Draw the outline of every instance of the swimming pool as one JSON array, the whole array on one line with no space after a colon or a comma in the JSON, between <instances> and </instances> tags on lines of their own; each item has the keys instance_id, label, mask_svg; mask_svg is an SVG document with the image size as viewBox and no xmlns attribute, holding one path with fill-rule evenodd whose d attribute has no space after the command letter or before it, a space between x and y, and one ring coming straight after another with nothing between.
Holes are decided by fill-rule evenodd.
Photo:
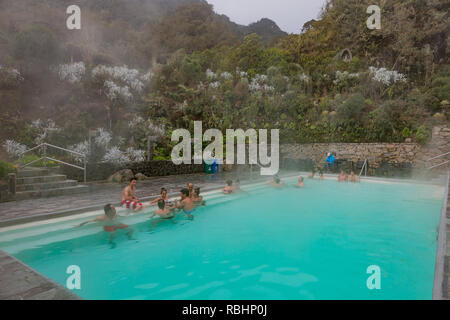
<instances>
[{"instance_id":1,"label":"swimming pool","mask_svg":"<svg viewBox=\"0 0 450 320\"><path fill-rule=\"evenodd\" d=\"M134 240L128 240L124 234L118 236L114 245L108 244L108 236L97 224L74 229L72 227L87 217L23 228L12 228L0 233L0 249L6 251L60 284L66 285L68 265L78 265L81 270L81 289L73 292L86 299L304 299L432 299L438 231L444 189L438 186L387 182L363 182L359 184L338 183L334 181L307 180L305 189L294 189L295 180L289 180L285 189L275 190L262 186L252 187L247 194L224 196L213 194L207 197L208 206L197 209L194 221L188 220L181 214L173 220L160 221L152 220L146 215L123 218L123 222L131 225L135 231ZM367 268L374 265L381 268L381 290L369 290L367 286Z\"/></svg>"}]
</instances>

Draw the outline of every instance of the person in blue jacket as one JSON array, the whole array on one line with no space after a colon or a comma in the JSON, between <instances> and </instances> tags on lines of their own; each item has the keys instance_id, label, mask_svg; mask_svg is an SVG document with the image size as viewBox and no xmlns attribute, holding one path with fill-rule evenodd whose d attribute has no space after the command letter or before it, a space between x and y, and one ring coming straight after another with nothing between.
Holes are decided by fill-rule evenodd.
<instances>
[{"instance_id":1,"label":"person in blue jacket","mask_svg":"<svg viewBox=\"0 0 450 320\"><path fill-rule=\"evenodd\" d=\"M325 167L327 169L329 169L334 166L335 162L335 158L333 154L332 153L328 153L326 160Z\"/></svg>"}]
</instances>

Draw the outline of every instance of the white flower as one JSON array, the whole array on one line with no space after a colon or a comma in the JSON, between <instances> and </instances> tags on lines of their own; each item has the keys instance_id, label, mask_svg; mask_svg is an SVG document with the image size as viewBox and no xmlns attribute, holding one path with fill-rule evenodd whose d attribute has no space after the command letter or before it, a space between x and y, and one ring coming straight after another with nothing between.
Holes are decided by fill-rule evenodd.
<instances>
[{"instance_id":1,"label":"white flower","mask_svg":"<svg viewBox=\"0 0 450 320\"><path fill-rule=\"evenodd\" d=\"M96 135L95 140L94 140L97 145L102 147L107 148L112 139L112 135L107 131L102 128L98 128L96 131Z\"/></svg>"},{"instance_id":2,"label":"white flower","mask_svg":"<svg viewBox=\"0 0 450 320\"><path fill-rule=\"evenodd\" d=\"M346 71L342 72L338 71L336 71L335 77L337 78L332 82L335 84L348 80L359 78L359 73L350 73Z\"/></svg>"},{"instance_id":3,"label":"white flower","mask_svg":"<svg viewBox=\"0 0 450 320\"><path fill-rule=\"evenodd\" d=\"M108 81L105 81L104 85L106 89L106 93L105 93L108 99L112 101L118 99L122 99L127 102L128 101L132 100L133 96L130 91L128 86L126 86L122 87L117 85L112 81L106 80Z\"/></svg>"},{"instance_id":4,"label":"white flower","mask_svg":"<svg viewBox=\"0 0 450 320\"><path fill-rule=\"evenodd\" d=\"M217 81L215 82L210 83L209 87L212 89L218 89L220 86L221 85L220 82Z\"/></svg>"},{"instance_id":5,"label":"white flower","mask_svg":"<svg viewBox=\"0 0 450 320\"><path fill-rule=\"evenodd\" d=\"M21 156L27 149L27 148L25 145L21 144L20 143L13 140L6 140L3 145L4 148L8 154L12 157L17 158Z\"/></svg>"},{"instance_id":6,"label":"white flower","mask_svg":"<svg viewBox=\"0 0 450 320\"><path fill-rule=\"evenodd\" d=\"M128 122L128 126L130 129L134 129L137 126L142 124L143 122L144 124L144 119L140 116L136 115L133 120L132 120Z\"/></svg>"},{"instance_id":7,"label":"white flower","mask_svg":"<svg viewBox=\"0 0 450 320\"><path fill-rule=\"evenodd\" d=\"M310 79L309 76L304 73L302 73L299 77L300 81L307 83L311 80Z\"/></svg>"},{"instance_id":8,"label":"white flower","mask_svg":"<svg viewBox=\"0 0 450 320\"><path fill-rule=\"evenodd\" d=\"M226 80L228 80L233 79L233 75L231 73L227 72L222 72L224 73L221 73L220 77Z\"/></svg>"},{"instance_id":9,"label":"white flower","mask_svg":"<svg viewBox=\"0 0 450 320\"><path fill-rule=\"evenodd\" d=\"M69 147L68 149L73 151L84 155L87 157L89 154L90 150L90 146L88 141L85 141ZM83 156L75 155L73 153L73 157L78 163L82 163L84 161L84 157Z\"/></svg>"},{"instance_id":10,"label":"white flower","mask_svg":"<svg viewBox=\"0 0 450 320\"><path fill-rule=\"evenodd\" d=\"M102 161L108 163L110 163L118 165L125 164L131 161L127 154L121 151L118 147L114 146L115 147L110 148L103 157Z\"/></svg>"},{"instance_id":11,"label":"white flower","mask_svg":"<svg viewBox=\"0 0 450 320\"><path fill-rule=\"evenodd\" d=\"M206 70L206 75L208 79L214 79L216 78L216 74L209 69Z\"/></svg>"},{"instance_id":12,"label":"white flower","mask_svg":"<svg viewBox=\"0 0 450 320\"><path fill-rule=\"evenodd\" d=\"M82 62L78 62L76 63L59 65L56 69L59 76L60 80L64 81L68 81L69 83L73 84L81 82L81 80L86 71L85 64Z\"/></svg>"},{"instance_id":13,"label":"white flower","mask_svg":"<svg viewBox=\"0 0 450 320\"><path fill-rule=\"evenodd\" d=\"M369 67L369 71L372 76L372 80L383 83L384 84L388 86L389 86L398 82L406 82L407 80L406 76L396 71L391 71L384 68L377 69L376 67Z\"/></svg>"},{"instance_id":14,"label":"white flower","mask_svg":"<svg viewBox=\"0 0 450 320\"><path fill-rule=\"evenodd\" d=\"M130 88L138 93L142 92L142 91L145 86L143 82L149 81L154 74L150 71L142 76L139 71L135 69L130 69L126 66L118 67L119 66L109 67L103 65L99 65L92 70L92 76L95 78L101 77L105 77L110 79L109 81L105 81L105 85L109 88L110 92L115 92L122 90L122 95L128 99L128 93ZM122 82L126 86L121 86L116 84L118 82ZM110 93L110 97L109 95L108 98L115 97L114 93ZM117 81L115 82L111 81L112 80Z\"/></svg>"},{"instance_id":15,"label":"white flower","mask_svg":"<svg viewBox=\"0 0 450 320\"><path fill-rule=\"evenodd\" d=\"M127 157L133 162L141 162L145 161L145 151L141 150L137 150L131 147L126 150Z\"/></svg>"},{"instance_id":16,"label":"white flower","mask_svg":"<svg viewBox=\"0 0 450 320\"><path fill-rule=\"evenodd\" d=\"M166 132L165 129L164 125L161 125L155 124L150 120L148 120L148 127L147 127L151 134L155 136L162 137L164 136Z\"/></svg>"},{"instance_id":17,"label":"white flower","mask_svg":"<svg viewBox=\"0 0 450 320\"><path fill-rule=\"evenodd\" d=\"M35 139L35 143L39 145L39 144L43 143L48 136L50 132L56 132L60 131L60 128L56 126L55 122L51 119L46 120L48 121L43 121L40 119L39 119L32 121L32 122L30 126L38 131Z\"/></svg>"}]
</instances>

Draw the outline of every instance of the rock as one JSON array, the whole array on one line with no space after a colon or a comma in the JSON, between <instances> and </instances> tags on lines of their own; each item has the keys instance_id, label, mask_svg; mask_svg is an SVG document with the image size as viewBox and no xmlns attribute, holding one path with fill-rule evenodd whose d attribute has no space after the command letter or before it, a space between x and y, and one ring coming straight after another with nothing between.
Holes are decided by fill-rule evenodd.
<instances>
[{"instance_id":1,"label":"rock","mask_svg":"<svg viewBox=\"0 0 450 320\"><path fill-rule=\"evenodd\" d=\"M412 139L411 138L407 138L406 140L405 138L405 143L412 143Z\"/></svg>"},{"instance_id":2,"label":"rock","mask_svg":"<svg viewBox=\"0 0 450 320\"><path fill-rule=\"evenodd\" d=\"M145 175L141 173L139 173L135 175L135 176L138 181L142 181L150 179Z\"/></svg>"},{"instance_id":3,"label":"rock","mask_svg":"<svg viewBox=\"0 0 450 320\"><path fill-rule=\"evenodd\" d=\"M115 173L108 178L108 182L121 183L125 182L129 182L130 179L134 177L134 176L133 172L129 169L125 169Z\"/></svg>"}]
</instances>

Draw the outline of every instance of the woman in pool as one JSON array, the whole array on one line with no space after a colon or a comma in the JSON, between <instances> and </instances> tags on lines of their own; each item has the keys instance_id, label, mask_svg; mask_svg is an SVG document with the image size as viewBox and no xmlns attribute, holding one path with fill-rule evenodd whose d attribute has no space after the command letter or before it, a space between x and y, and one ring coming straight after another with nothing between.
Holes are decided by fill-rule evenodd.
<instances>
[{"instance_id":1,"label":"woman in pool","mask_svg":"<svg viewBox=\"0 0 450 320\"><path fill-rule=\"evenodd\" d=\"M357 183L359 182L359 178L358 177L354 172L355 171L351 171L350 176L349 174L348 181L350 182Z\"/></svg>"},{"instance_id":2,"label":"woman in pool","mask_svg":"<svg viewBox=\"0 0 450 320\"><path fill-rule=\"evenodd\" d=\"M165 188L161 188L161 193L160 197L150 202L150 205L154 205L158 203L160 199L161 200L164 200L166 202L166 206L172 207L174 204L169 198L167 194L167 190Z\"/></svg>"},{"instance_id":3,"label":"woman in pool","mask_svg":"<svg viewBox=\"0 0 450 320\"><path fill-rule=\"evenodd\" d=\"M296 185L297 188L303 188L305 186L304 182L303 177L299 177L298 179L298 183Z\"/></svg>"},{"instance_id":4,"label":"woman in pool","mask_svg":"<svg viewBox=\"0 0 450 320\"><path fill-rule=\"evenodd\" d=\"M200 194L200 188L198 187L194 189L194 196L192 200L194 201L195 205L205 205L205 201L203 201L203 198Z\"/></svg>"},{"instance_id":5,"label":"woman in pool","mask_svg":"<svg viewBox=\"0 0 450 320\"><path fill-rule=\"evenodd\" d=\"M104 231L110 233L110 240L111 242L114 238L117 230L128 230L127 235L130 239L134 231L129 227L130 226L121 223L117 220L118 216L115 207L110 204L106 204L104 208L105 214L94 219L89 221L84 222L77 226L78 227L84 226L89 223L97 222L101 222L103 226Z\"/></svg>"}]
</instances>

